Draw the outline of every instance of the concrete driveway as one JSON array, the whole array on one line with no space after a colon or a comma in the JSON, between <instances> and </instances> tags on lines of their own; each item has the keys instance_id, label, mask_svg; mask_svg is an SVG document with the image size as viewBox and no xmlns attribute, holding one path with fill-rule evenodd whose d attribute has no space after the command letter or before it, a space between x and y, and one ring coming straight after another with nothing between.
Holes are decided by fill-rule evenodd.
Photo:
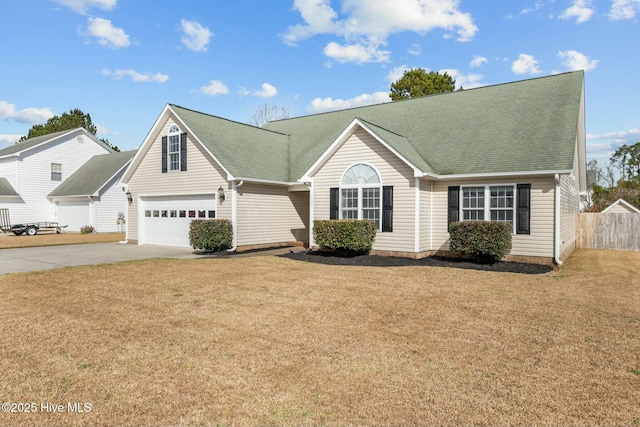
<instances>
[{"instance_id":1,"label":"concrete driveway","mask_svg":"<svg viewBox=\"0 0 640 427\"><path fill-rule=\"evenodd\" d=\"M184 248L148 245L131 245L116 243L96 243L94 244L83 244L7 249L0 249L0 274L27 272L60 268L70 266L105 264L124 261L158 258L202 259L213 257L217 255L198 255L190 248ZM287 253L293 248L287 247L226 255L232 257L273 256ZM295 248L300 251L304 248Z\"/></svg>"},{"instance_id":2,"label":"concrete driveway","mask_svg":"<svg viewBox=\"0 0 640 427\"><path fill-rule=\"evenodd\" d=\"M0 274L35 271L73 266L95 264L102 264L133 260L153 258L195 258L199 256L192 253L194 249L146 245L139 246L115 243L97 243L93 244L86 244L4 249L0 250Z\"/></svg>"}]
</instances>

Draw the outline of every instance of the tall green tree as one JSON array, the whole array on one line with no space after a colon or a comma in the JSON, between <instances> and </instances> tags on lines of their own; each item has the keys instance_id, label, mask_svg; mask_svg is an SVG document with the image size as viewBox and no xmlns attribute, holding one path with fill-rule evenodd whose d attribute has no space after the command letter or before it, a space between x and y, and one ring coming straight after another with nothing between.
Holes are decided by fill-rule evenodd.
<instances>
[{"instance_id":1,"label":"tall green tree","mask_svg":"<svg viewBox=\"0 0 640 427\"><path fill-rule=\"evenodd\" d=\"M82 127L95 136L97 132L97 128L92 122L90 114L84 112L77 108L73 108L67 114L66 112L59 116L57 115L52 117L44 124L37 124L32 126L29 130L27 135L22 137L18 142L35 137L42 136L66 130ZM118 147L112 144L106 139L100 138L101 141L110 147L115 151L120 151Z\"/></svg>"},{"instance_id":2,"label":"tall green tree","mask_svg":"<svg viewBox=\"0 0 640 427\"><path fill-rule=\"evenodd\" d=\"M446 71L442 74L433 71L427 72L421 68L406 70L404 75L399 79L391 84L390 96L393 101L402 100L440 93L451 92L455 90L455 81Z\"/></svg>"}]
</instances>

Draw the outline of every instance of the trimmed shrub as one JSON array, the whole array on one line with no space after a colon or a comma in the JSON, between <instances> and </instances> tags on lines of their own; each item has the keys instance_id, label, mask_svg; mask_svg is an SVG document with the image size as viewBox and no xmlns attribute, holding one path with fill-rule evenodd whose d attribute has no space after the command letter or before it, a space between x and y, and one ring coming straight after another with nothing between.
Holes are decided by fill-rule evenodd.
<instances>
[{"instance_id":1,"label":"trimmed shrub","mask_svg":"<svg viewBox=\"0 0 640 427\"><path fill-rule=\"evenodd\" d=\"M190 224L189 237L189 241L192 247L197 250L203 250L209 252L217 251L231 248L233 240L233 230L231 221L224 219L209 219L207 220L192 220Z\"/></svg>"},{"instance_id":2,"label":"trimmed shrub","mask_svg":"<svg viewBox=\"0 0 640 427\"><path fill-rule=\"evenodd\" d=\"M80 230L81 234L89 234L94 232L94 227L90 225L86 225L82 227L81 228Z\"/></svg>"},{"instance_id":3,"label":"trimmed shrub","mask_svg":"<svg viewBox=\"0 0 640 427\"><path fill-rule=\"evenodd\" d=\"M334 251L342 255L353 255L361 253L366 253L371 249L377 233L377 226L375 222L367 220L314 220L314 241L323 249Z\"/></svg>"},{"instance_id":4,"label":"trimmed shrub","mask_svg":"<svg viewBox=\"0 0 640 427\"><path fill-rule=\"evenodd\" d=\"M470 221L468 222L454 222L449 225L450 243L450 251L457 255L474 259L481 262L495 263L504 257L511 251L512 245L512 235L513 229L512 224L504 222Z\"/></svg>"}]
</instances>

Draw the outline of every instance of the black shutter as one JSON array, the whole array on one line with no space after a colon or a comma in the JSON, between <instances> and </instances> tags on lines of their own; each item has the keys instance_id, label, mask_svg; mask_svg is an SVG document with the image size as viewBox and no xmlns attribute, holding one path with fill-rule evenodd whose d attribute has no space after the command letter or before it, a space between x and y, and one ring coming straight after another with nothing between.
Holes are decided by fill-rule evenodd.
<instances>
[{"instance_id":1,"label":"black shutter","mask_svg":"<svg viewBox=\"0 0 640 427\"><path fill-rule=\"evenodd\" d=\"M182 171L186 171L187 169L187 134L183 132L180 136L180 163L181 161L180 170Z\"/></svg>"},{"instance_id":2,"label":"black shutter","mask_svg":"<svg viewBox=\"0 0 640 427\"><path fill-rule=\"evenodd\" d=\"M460 186L449 186L448 189L448 224L453 222L457 222L460 220L459 215L459 198Z\"/></svg>"},{"instance_id":3,"label":"black shutter","mask_svg":"<svg viewBox=\"0 0 640 427\"><path fill-rule=\"evenodd\" d=\"M168 159L167 158L167 137L163 135L162 140L162 173L167 173L167 163Z\"/></svg>"},{"instance_id":4,"label":"black shutter","mask_svg":"<svg viewBox=\"0 0 640 427\"><path fill-rule=\"evenodd\" d=\"M517 184L517 202L516 225L516 234L530 234L530 198L531 184Z\"/></svg>"},{"instance_id":5,"label":"black shutter","mask_svg":"<svg viewBox=\"0 0 640 427\"><path fill-rule=\"evenodd\" d=\"M383 208L382 217L382 232L393 232L393 186L383 186L383 191L382 204Z\"/></svg>"},{"instance_id":6,"label":"black shutter","mask_svg":"<svg viewBox=\"0 0 640 427\"><path fill-rule=\"evenodd\" d=\"M339 188L330 188L330 220L339 219Z\"/></svg>"}]
</instances>

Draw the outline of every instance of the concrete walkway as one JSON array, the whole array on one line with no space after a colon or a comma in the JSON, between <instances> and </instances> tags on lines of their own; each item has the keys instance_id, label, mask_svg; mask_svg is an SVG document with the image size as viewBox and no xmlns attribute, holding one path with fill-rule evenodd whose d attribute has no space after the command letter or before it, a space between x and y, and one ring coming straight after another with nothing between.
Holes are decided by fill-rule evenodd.
<instances>
[{"instance_id":1,"label":"concrete walkway","mask_svg":"<svg viewBox=\"0 0 640 427\"><path fill-rule=\"evenodd\" d=\"M0 250L0 274L27 272L83 265L102 264L143 259L158 258L198 259L210 257L206 255L198 255L190 248L182 248L148 245L131 245L115 243L96 243L94 244L86 244L4 249ZM261 256L278 255L288 253L293 248L280 248L268 250L234 254L228 256L233 257Z\"/></svg>"}]
</instances>

